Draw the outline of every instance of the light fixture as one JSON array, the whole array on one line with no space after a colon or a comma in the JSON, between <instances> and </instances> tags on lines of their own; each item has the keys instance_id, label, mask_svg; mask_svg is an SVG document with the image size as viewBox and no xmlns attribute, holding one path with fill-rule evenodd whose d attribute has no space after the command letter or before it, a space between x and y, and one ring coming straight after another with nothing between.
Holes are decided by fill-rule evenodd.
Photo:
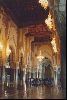
<instances>
[{"instance_id":1,"label":"light fixture","mask_svg":"<svg viewBox=\"0 0 67 100\"><path fill-rule=\"evenodd\" d=\"M46 10L48 6L48 0L39 0L39 2L44 9Z\"/></svg>"},{"instance_id":2,"label":"light fixture","mask_svg":"<svg viewBox=\"0 0 67 100\"><path fill-rule=\"evenodd\" d=\"M54 52L57 53L58 52L57 49L55 38L53 38L51 42Z\"/></svg>"},{"instance_id":3,"label":"light fixture","mask_svg":"<svg viewBox=\"0 0 67 100\"><path fill-rule=\"evenodd\" d=\"M53 19L51 18L51 14L49 13L48 17L45 21L46 24L50 30L53 28Z\"/></svg>"},{"instance_id":4,"label":"light fixture","mask_svg":"<svg viewBox=\"0 0 67 100\"><path fill-rule=\"evenodd\" d=\"M11 51L9 48L10 47L7 47L6 54L8 57L10 55Z\"/></svg>"},{"instance_id":5,"label":"light fixture","mask_svg":"<svg viewBox=\"0 0 67 100\"><path fill-rule=\"evenodd\" d=\"M37 59L40 61L42 61L43 57L44 58L41 53L41 50L39 56L37 56Z\"/></svg>"},{"instance_id":6,"label":"light fixture","mask_svg":"<svg viewBox=\"0 0 67 100\"><path fill-rule=\"evenodd\" d=\"M3 48L3 46L1 42L0 43L0 50L4 49Z\"/></svg>"},{"instance_id":7,"label":"light fixture","mask_svg":"<svg viewBox=\"0 0 67 100\"><path fill-rule=\"evenodd\" d=\"M3 48L3 45L1 41L2 40L1 31L1 27L0 29L0 52Z\"/></svg>"}]
</instances>

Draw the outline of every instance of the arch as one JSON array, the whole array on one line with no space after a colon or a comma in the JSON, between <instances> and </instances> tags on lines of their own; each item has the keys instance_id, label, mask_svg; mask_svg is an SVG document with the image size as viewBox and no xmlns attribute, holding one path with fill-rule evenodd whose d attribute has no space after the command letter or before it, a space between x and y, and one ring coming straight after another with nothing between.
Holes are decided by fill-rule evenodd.
<instances>
[{"instance_id":1,"label":"arch","mask_svg":"<svg viewBox=\"0 0 67 100\"><path fill-rule=\"evenodd\" d=\"M51 44L52 43L47 43L42 45L41 45L39 49L40 50L42 51L42 54L45 58L46 56L49 60L50 58L50 60L53 66L53 50Z\"/></svg>"},{"instance_id":2,"label":"arch","mask_svg":"<svg viewBox=\"0 0 67 100\"><path fill-rule=\"evenodd\" d=\"M9 64L11 68L15 68L16 67L15 62L16 57L15 52L15 50L13 46L9 45L9 47L11 51L11 52L8 58L9 58Z\"/></svg>"},{"instance_id":3,"label":"arch","mask_svg":"<svg viewBox=\"0 0 67 100\"><path fill-rule=\"evenodd\" d=\"M19 67L22 67L23 65L23 56L24 56L23 52L23 48L21 47L19 50Z\"/></svg>"},{"instance_id":4,"label":"arch","mask_svg":"<svg viewBox=\"0 0 67 100\"><path fill-rule=\"evenodd\" d=\"M51 68L52 64L52 63L50 59L46 57L44 57L41 63L43 64L41 65L46 67L50 65Z\"/></svg>"},{"instance_id":5,"label":"arch","mask_svg":"<svg viewBox=\"0 0 67 100\"><path fill-rule=\"evenodd\" d=\"M50 59L46 57L44 57L41 63L42 63L42 67L43 77L48 78L53 78L53 70L52 63Z\"/></svg>"}]
</instances>

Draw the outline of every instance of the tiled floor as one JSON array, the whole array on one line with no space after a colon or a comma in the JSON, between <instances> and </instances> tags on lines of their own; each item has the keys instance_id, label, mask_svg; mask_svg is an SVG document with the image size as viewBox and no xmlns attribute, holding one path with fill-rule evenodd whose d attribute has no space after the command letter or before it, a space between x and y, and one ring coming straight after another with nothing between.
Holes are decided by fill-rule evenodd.
<instances>
[{"instance_id":1,"label":"tiled floor","mask_svg":"<svg viewBox=\"0 0 67 100\"><path fill-rule=\"evenodd\" d=\"M0 99L64 99L62 89L60 87L56 87L44 86L30 86L32 87L24 85L23 87L23 85L21 86L16 87L16 86L12 84L7 87L0 84Z\"/></svg>"}]
</instances>

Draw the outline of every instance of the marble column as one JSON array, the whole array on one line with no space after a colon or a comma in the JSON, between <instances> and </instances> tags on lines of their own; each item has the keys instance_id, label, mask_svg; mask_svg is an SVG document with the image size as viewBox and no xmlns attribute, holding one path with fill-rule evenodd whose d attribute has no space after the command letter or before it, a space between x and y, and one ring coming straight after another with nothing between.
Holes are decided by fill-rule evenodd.
<instances>
[{"instance_id":1,"label":"marble column","mask_svg":"<svg viewBox=\"0 0 67 100\"><path fill-rule=\"evenodd\" d=\"M55 75L55 84L57 87L58 83L58 79L57 72L58 74L58 69L56 67L55 73L56 77Z\"/></svg>"},{"instance_id":2,"label":"marble column","mask_svg":"<svg viewBox=\"0 0 67 100\"><path fill-rule=\"evenodd\" d=\"M18 72L19 66L19 62L17 62L16 65L16 85L18 85Z\"/></svg>"},{"instance_id":3,"label":"marble column","mask_svg":"<svg viewBox=\"0 0 67 100\"><path fill-rule=\"evenodd\" d=\"M5 67L3 65L3 69L2 80L2 84L6 83L5 82Z\"/></svg>"},{"instance_id":4,"label":"marble column","mask_svg":"<svg viewBox=\"0 0 67 100\"><path fill-rule=\"evenodd\" d=\"M25 83L26 77L26 68L23 69L24 73L23 78L23 83Z\"/></svg>"},{"instance_id":5,"label":"marble column","mask_svg":"<svg viewBox=\"0 0 67 100\"><path fill-rule=\"evenodd\" d=\"M31 68L30 66L29 73L29 78L31 78Z\"/></svg>"},{"instance_id":6,"label":"marble column","mask_svg":"<svg viewBox=\"0 0 67 100\"><path fill-rule=\"evenodd\" d=\"M15 75L15 79L16 87L17 89L18 81L18 75L19 63L19 44L20 34L19 36L20 31L17 27L17 40L16 53L16 65L15 72L16 70Z\"/></svg>"}]
</instances>

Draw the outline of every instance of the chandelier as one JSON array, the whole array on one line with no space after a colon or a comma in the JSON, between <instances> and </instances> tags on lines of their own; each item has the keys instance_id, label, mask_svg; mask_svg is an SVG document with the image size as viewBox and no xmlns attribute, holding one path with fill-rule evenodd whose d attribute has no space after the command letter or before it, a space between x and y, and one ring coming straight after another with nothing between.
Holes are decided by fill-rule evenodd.
<instances>
[{"instance_id":1,"label":"chandelier","mask_svg":"<svg viewBox=\"0 0 67 100\"><path fill-rule=\"evenodd\" d=\"M42 61L43 57L44 58L41 53L41 50L39 56L37 56L37 59L40 61Z\"/></svg>"},{"instance_id":2,"label":"chandelier","mask_svg":"<svg viewBox=\"0 0 67 100\"><path fill-rule=\"evenodd\" d=\"M39 0L39 2L44 9L46 10L48 6L48 0Z\"/></svg>"},{"instance_id":3,"label":"chandelier","mask_svg":"<svg viewBox=\"0 0 67 100\"><path fill-rule=\"evenodd\" d=\"M53 19L51 18L51 14L49 13L48 17L45 21L46 24L50 30L53 28Z\"/></svg>"},{"instance_id":4,"label":"chandelier","mask_svg":"<svg viewBox=\"0 0 67 100\"><path fill-rule=\"evenodd\" d=\"M6 55L9 56L11 52L10 48L8 46L7 48Z\"/></svg>"},{"instance_id":5,"label":"chandelier","mask_svg":"<svg viewBox=\"0 0 67 100\"><path fill-rule=\"evenodd\" d=\"M0 43L0 50L4 49L3 48L3 46L1 42Z\"/></svg>"},{"instance_id":6,"label":"chandelier","mask_svg":"<svg viewBox=\"0 0 67 100\"><path fill-rule=\"evenodd\" d=\"M1 27L0 29L0 52L3 48L3 45L1 41L2 40L1 37Z\"/></svg>"},{"instance_id":7,"label":"chandelier","mask_svg":"<svg viewBox=\"0 0 67 100\"><path fill-rule=\"evenodd\" d=\"M55 38L53 38L51 42L51 43L53 47L54 52L57 53L57 50Z\"/></svg>"}]
</instances>

